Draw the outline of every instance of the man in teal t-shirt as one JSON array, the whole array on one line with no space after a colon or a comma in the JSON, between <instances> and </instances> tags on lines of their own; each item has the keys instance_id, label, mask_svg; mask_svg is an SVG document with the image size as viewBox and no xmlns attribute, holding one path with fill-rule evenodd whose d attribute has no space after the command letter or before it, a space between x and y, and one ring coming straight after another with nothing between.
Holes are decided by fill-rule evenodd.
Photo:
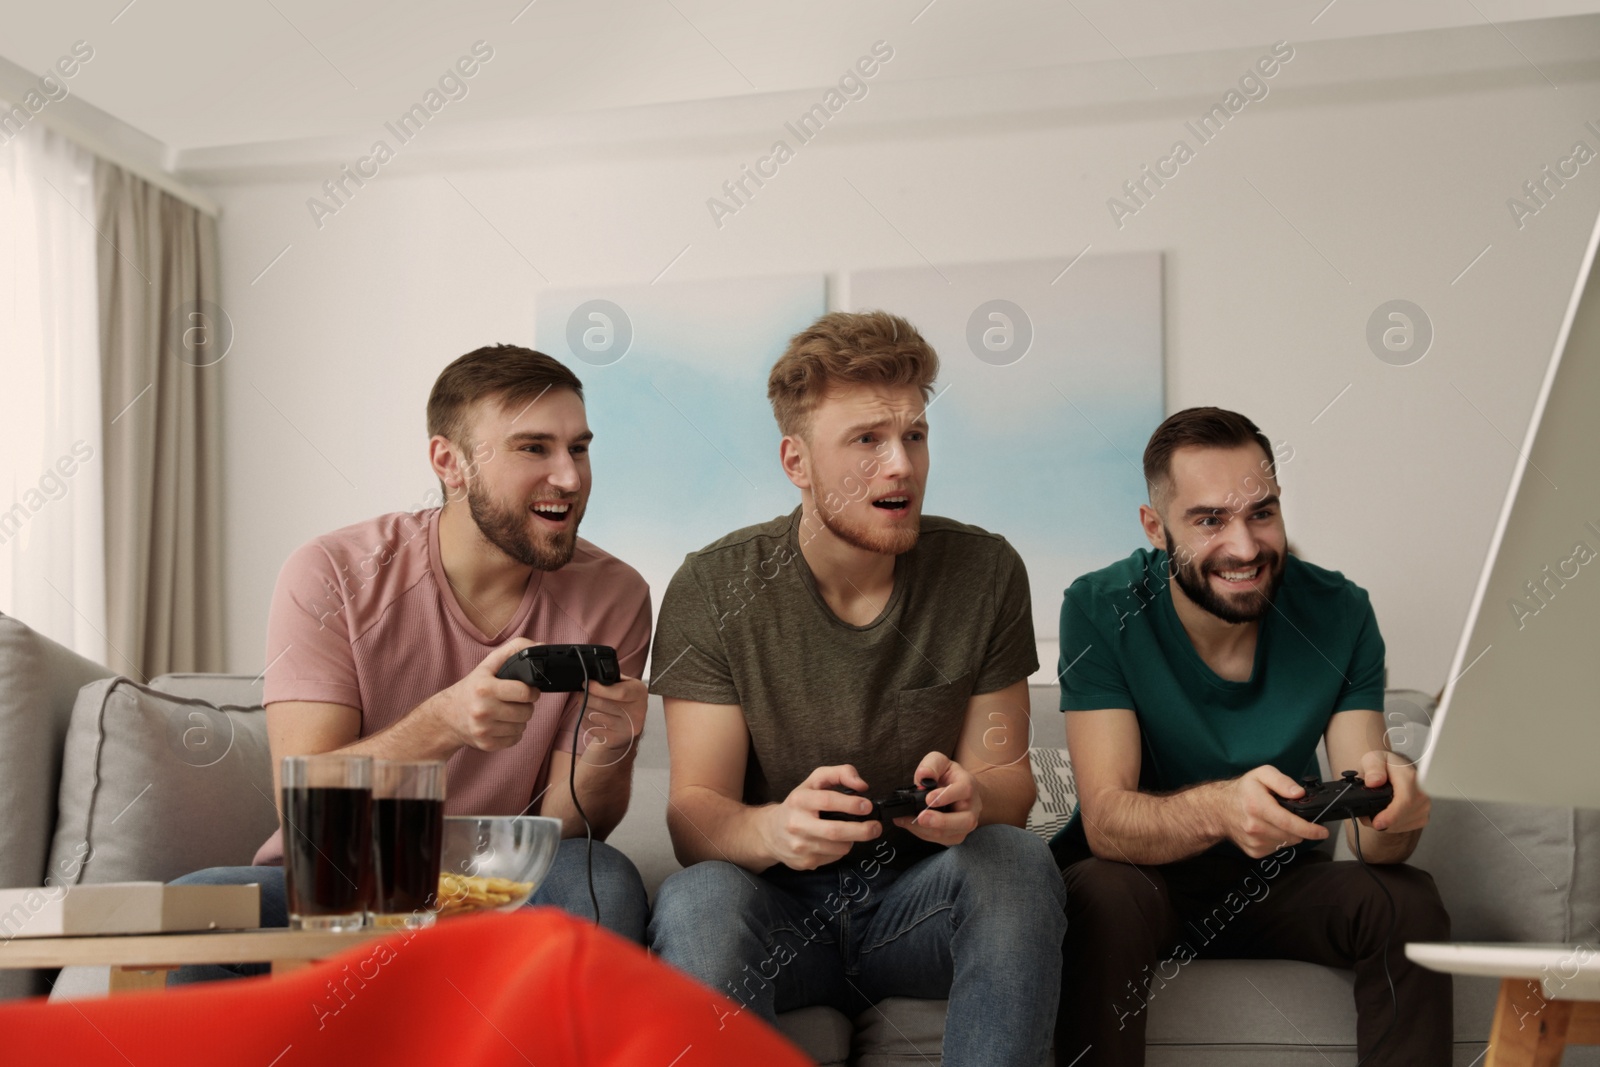
<instances>
[{"instance_id":1,"label":"man in teal t-shirt","mask_svg":"<svg viewBox=\"0 0 1600 1067\"><path fill-rule=\"evenodd\" d=\"M1415 967L1403 956L1405 942L1446 940L1450 924L1430 876L1405 864L1429 816L1429 803L1410 764L1385 747L1383 718L1384 645L1368 596L1349 579L1288 554L1272 446L1248 418L1219 408L1195 408L1173 415L1152 435L1143 460L1151 501L1139 511L1151 548L1078 579L1066 592L1061 617L1062 702L1080 809L1052 844L1068 891L1068 925L1056 1043L1058 1064L1143 1065L1146 1006L1171 981L1196 981L1182 966L1196 957L1297 959L1354 969L1358 1048L1363 1064L1448 1065L1452 1033L1450 978ZM1366 786L1392 785L1395 799L1382 813L1347 826L1347 837L1371 867L1336 861L1317 847L1330 830L1289 813L1277 799L1303 796L1302 778L1320 779L1315 748L1325 739L1333 771L1358 770Z\"/></svg>"}]
</instances>

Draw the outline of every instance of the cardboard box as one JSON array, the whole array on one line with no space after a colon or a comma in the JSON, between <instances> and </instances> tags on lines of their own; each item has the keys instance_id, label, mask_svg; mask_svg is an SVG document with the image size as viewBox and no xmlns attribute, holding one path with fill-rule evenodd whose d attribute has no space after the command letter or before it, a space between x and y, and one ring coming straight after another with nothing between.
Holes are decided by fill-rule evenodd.
<instances>
[{"instance_id":1,"label":"cardboard box","mask_svg":"<svg viewBox=\"0 0 1600 1067\"><path fill-rule=\"evenodd\" d=\"M130 882L62 887L0 889L0 939L203 931L221 929L254 929L260 927L260 886L255 884L232 886L174 886L156 882Z\"/></svg>"}]
</instances>

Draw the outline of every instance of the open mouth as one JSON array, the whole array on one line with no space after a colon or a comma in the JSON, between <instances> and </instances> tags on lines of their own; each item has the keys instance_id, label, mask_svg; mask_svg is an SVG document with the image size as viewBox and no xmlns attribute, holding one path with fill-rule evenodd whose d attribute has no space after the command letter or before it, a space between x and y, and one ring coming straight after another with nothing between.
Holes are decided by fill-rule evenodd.
<instances>
[{"instance_id":1,"label":"open mouth","mask_svg":"<svg viewBox=\"0 0 1600 1067\"><path fill-rule=\"evenodd\" d=\"M534 515L553 526L563 526L569 519L573 510L573 504L562 502L541 502L533 505L532 510Z\"/></svg>"},{"instance_id":2,"label":"open mouth","mask_svg":"<svg viewBox=\"0 0 1600 1067\"><path fill-rule=\"evenodd\" d=\"M872 506L877 509L895 515L903 515L909 513L911 498L907 495L890 495L872 501Z\"/></svg>"}]
</instances>

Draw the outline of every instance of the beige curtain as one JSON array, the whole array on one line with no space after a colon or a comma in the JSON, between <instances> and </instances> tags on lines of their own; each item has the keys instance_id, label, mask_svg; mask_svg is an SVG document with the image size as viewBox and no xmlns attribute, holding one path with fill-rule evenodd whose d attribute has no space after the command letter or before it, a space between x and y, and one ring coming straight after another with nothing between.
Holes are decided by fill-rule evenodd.
<instances>
[{"instance_id":1,"label":"beige curtain","mask_svg":"<svg viewBox=\"0 0 1600 1067\"><path fill-rule=\"evenodd\" d=\"M217 303L216 226L213 218L116 166L100 160L95 170L98 207L104 469L108 662L113 669L144 680L169 671L221 671L223 658L221 566L220 379L232 328Z\"/></svg>"}]
</instances>

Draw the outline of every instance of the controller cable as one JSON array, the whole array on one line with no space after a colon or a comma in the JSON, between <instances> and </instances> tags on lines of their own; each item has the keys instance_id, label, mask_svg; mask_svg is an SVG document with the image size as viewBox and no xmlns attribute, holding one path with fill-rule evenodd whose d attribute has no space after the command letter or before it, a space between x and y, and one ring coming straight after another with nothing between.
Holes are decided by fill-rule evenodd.
<instances>
[{"instance_id":1,"label":"controller cable","mask_svg":"<svg viewBox=\"0 0 1600 1067\"><path fill-rule=\"evenodd\" d=\"M1360 825L1358 821L1354 823L1354 851L1363 869L1381 890L1388 902L1390 910L1390 924L1386 936L1382 959L1384 973L1391 997L1392 1010L1390 1023L1365 1057L1359 1060L1356 1067L1360 1067L1373 1057L1389 1037L1398 1020L1398 998L1389 965L1389 957L1398 925L1398 910L1390 890L1365 861L1360 840Z\"/></svg>"},{"instance_id":2,"label":"controller cable","mask_svg":"<svg viewBox=\"0 0 1600 1067\"><path fill-rule=\"evenodd\" d=\"M579 743L582 729L587 713L589 677L585 660L580 647L573 644L572 648L583 674L584 683L580 712L574 725L572 758L569 764L569 789L573 805L584 825L586 840L586 868L588 891L594 914L595 926L600 927L600 911L594 884L593 867L593 835L592 826L579 800L575 783L576 765L580 758Z\"/></svg>"}]
</instances>

